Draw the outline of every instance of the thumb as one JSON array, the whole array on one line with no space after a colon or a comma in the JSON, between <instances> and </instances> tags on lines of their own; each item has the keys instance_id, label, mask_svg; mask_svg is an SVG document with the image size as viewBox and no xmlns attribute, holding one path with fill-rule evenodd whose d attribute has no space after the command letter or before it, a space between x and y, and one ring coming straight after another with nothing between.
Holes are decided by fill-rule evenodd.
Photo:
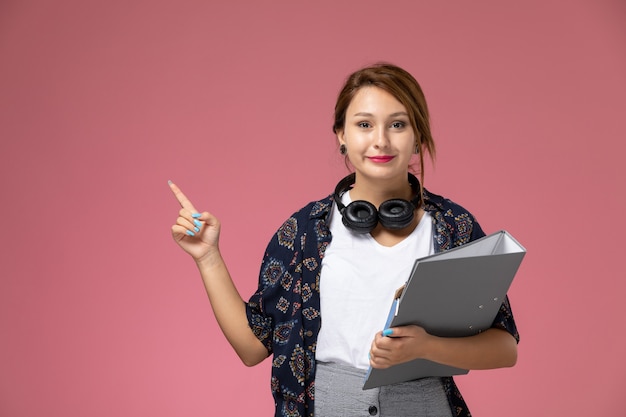
<instances>
[{"instance_id":1,"label":"thumb","mask_svg":"<svg viewBox=\"0 0 626 417\"><path fill-rule=\"evenodd\" d=\"M382 331L382 335L386 337L406 337L414 335L416 326L400 326L396 327L386 328Z\"/></svg>"},{"instance_id":2,"label":"thumb","mask_svg":"<svg viewBox=\"0 0 626 417\"><path fill-rule=\"evenodd\" d=\"M397 327L395 328L385 328L382 332L382 336L387 337L397 337L399 336L398 332L398 328Z\"/></svg>"}]
</instances>

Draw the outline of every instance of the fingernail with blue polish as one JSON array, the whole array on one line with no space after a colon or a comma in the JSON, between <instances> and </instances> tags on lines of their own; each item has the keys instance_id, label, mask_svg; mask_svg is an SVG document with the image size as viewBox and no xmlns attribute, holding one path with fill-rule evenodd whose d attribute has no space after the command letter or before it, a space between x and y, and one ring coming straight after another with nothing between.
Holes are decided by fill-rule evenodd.
<instances>
[{"instance_id":1,"label":"fingernail with blue polish","mask_svg":"<svg viewBox=\"0 0 626 417\"><path fill-rule=\"evenodd\" d=\"M201 213L193 213L192 216L193 218L197 218L201 217Z\"/></svg>"},{"instance_id":2,"label":"fingernail with blue polish","mask_svg":"<svg viewBox=\"0 0 626 417\"><path fill-rule=\"evenodd\" d=\"M202 223L201 225L201 222L196 219L193 220L193 221L195 225L195 226L200 227L201 227Z\"/></svg>"},{"instance_id":3,"label":"fingernail with blue polish","mask_svg":"<svg viewBox=\"0 0 626 417\"><path fill-rule=\"evenodd\" d=\"M382 335L387 337L388 336L389 336L393 334L393 330L391 329L385 329L382 333Z\"/></svg>"},{"instance_id":4,"label":"fingernail with blue polish","mask_svg":"<svg viewBox=\"0 0 626 417\"><path fill-rule=\"evenodd\" d=\"M190 236L195 236L195 233L189 230L186 230L186 234Z\"/></svg>"},{"instance_id":5,"label":"fingernail with blue polish","mask_svg":"<svg viewBox=\"0 0 626 417\"><path fill-rule=\"evenodd\" d=\"M194 232L196 233L200 231L201 230L197 227L194 227Z\"/></svg>"}]
</instances>

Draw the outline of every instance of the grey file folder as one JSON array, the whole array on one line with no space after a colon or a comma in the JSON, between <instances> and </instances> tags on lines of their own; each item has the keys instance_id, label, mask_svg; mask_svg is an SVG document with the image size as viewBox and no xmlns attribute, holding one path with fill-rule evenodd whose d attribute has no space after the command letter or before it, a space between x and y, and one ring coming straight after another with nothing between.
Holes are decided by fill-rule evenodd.
<instances>
[{"instance_id":1,"label":"grey file folder","mask_svg":"<svg viewBox=\"0 0 626 417\"><path fill-rule=\"evenodd\" d=\"M447 251L416 260L411 274L399 297L393 300L386 326L390 327L414 324L421 326L430 334L443 337L457 337L470 336L490 328L503 302L526 251L507 231L500 231L470 243ZM469 373L468 370L440 364L422 359L418 359L385 369L369 369L363 389L371 388L431 376L449 376Z\"/></svg>"}]
</instances>

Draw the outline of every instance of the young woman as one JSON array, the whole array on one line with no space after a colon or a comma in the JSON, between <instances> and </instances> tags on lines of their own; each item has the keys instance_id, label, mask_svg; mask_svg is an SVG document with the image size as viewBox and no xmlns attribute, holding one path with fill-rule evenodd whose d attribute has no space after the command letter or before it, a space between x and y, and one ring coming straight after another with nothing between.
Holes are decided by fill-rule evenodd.
<instances>
[{"instance_id":1,"label":"young woman","mask_svg":"<svg viewBox=\"0 0 626 417\"><path fill-rule=\"evenodd\" d=\"M175 184L169 184L182 207L172 231L174 239L196 262L221 329L243 362L249 367L273 356L271 386L276 405L276 416L469 416L469 411L451 377L433 377L362 391L367 367L384 368L419 358L467 369L486 369L512 366L516 363L518 335L508 300L504 301L491 329L472 337L442 338L428 334L423 328L412 325L382 330L394 292L407 280L415 259L458 246L482 237L484 233L472 215L462 207L423 188L410 169L416 159L419 164L419 176L423 180L425 152L434 157L435 147L430 131L427 105L419 84L408 72L394 65L380 64L361 69L349 76L336 102L334 127L340 150L355 171L341 180L332 196L312 202L291 216L278 230L268 245L261 268L258 291L246 302L239 296L219 251L220 222L208 212L199 212Z\"/></svg>"}]
</instances>

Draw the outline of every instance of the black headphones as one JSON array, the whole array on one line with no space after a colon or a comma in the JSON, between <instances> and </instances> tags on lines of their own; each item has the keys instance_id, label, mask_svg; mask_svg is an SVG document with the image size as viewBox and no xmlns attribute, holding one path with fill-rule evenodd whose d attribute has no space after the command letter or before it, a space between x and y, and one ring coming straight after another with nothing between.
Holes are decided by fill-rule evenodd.
<instances>
[{"instance_id":1,"label":"black headphones","mask_svg":"<svg viewBox=\"0 0 626 417\"><path fill-rule=\"evenodd\" d=\"M341 201L341 197L346 191L350 190L355 182L355 174L351 173L340 181L335 188L334 199L341 214L343 223L347 228L357 233L363 234L371 232L379 222L385 229L401 229L410 225L414 217L414 210L421 205L421 193L419 181L413 174L408 173L408 179L415 197L410 201L402 199L391 199L383 202L377 211L375 206L369 202L362 200L357 200L352 202L346 207Z\"/></svg>"}]
</instances>

